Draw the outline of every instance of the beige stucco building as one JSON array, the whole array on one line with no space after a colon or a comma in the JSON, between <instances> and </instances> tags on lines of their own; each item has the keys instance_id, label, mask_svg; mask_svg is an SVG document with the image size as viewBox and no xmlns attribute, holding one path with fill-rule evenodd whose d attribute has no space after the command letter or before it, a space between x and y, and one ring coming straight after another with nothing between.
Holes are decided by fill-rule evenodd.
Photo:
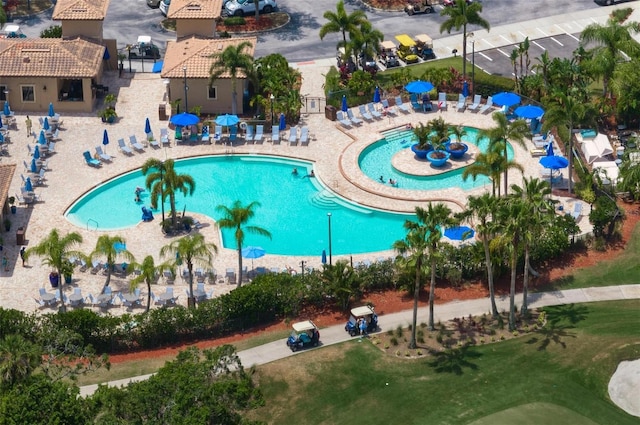
<instances>
[{"instance_id":1,"label":"beige stucco building","mask_svg":"<svg viewBox=\"0 0 640 425\"><path fill-rule=\"evenodd\" d=\"M176 19L176 38L179 39L193 35L212 38L216 36L216 20L220 18L222 7L222 0L172 0L167 15L167 19Z\"/></svg>"}]
</instances>

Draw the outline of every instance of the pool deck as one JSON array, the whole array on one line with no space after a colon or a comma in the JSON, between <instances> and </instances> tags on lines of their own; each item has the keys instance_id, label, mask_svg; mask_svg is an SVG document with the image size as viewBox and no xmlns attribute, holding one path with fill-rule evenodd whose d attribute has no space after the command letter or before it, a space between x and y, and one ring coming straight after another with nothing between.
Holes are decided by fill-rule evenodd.
<instances>
[{"instance_id":1,"label":"pool deck","mask_svg":"<svg viewBox=\"0 0 640 425\"><path fill-rule=\"evenodd\" d=\"M339 123L327 120L322 113L304 116L302 124L310 127L311 140L308 146L290 146L287 132L283 132L279 146L270 142L229 147L215 144L175 145L165 148L147 147L144 152L128 156L118 151L117 140L135 134L139 141L145 141L144 123L147 116L156 137L169 122L158 120L158 104L163 102L164 85L158 74L139 74L126 78L118 78L117 72L109 72L104 82L118 98L117 109L119 119L116 124L103 124L96 115L62 116L63 127L53 155L49 157L45 185L34 188L43 200L31 206L19 205L17 215L8 215L12 222L12 230L3 234L5 244L3 252L9 259L9 271L0 270L0 306L27 311L54 312L51 308L38 309L34 301L41 286L51 291L47 277L50 270L34 256L23 269L14 233L19 226L26 229L27 247L34 246L55 227L63 234L74 231L81 234L84 240L80 250L87 253L91 251L102 232L75 227L63 217L63 212L82 195L105 180L139 167L149 158L167 159L212 154L223 155L236 153L275 155L312 161L318 181L344 197L360 204L376 208L399 211L413 211L416 206L428 201L446 202L455 211L462 209L467 195L483 192L484 187L465 192L455 188L430 192L405 190L371 180L359 170L357 160L360 151L370 143L381 138L381 131L426 121L441 115L450 123L482 128L493 126L491 115L456 111L453 101L446 112L400 114L396 117L389 117L351 129L343 129ZM140 262L147 254L157 259L160 248L172 241L161 232L158 214L152 223L141 223L130 229L105 233L124 236L128 248ZM35 140L27 137L24 123L26 112L16 111L18 130L11 130L10 156L1 157L2 163L18 163L9 195L21 192L21 174L27 175L21 163L31 161L26 145L34 146ZM204 225L200 230L207 240L221 248L215 257L213 267L220 273L238 266L236 250L222 249L219 232L210 218L195 214ZM334 62L328 59L298 65L303 75L303 93L309 96L322 96L323 75ZM286 269L290 267L300 272L300 262L304 260L307 267L321 268L321 259L319 254L312 257L299 257L267 255L252 262L254 267ZM84 296L100 294L105 277L75 270L72 285L64 285L67 296L79 286ZM104 128L109 130L110 142L105 151L115 158L96 169L85 164L82 152L88 149L93 155L95 146L101 145ZM526 175L540 177L541 167L529 151L534 146L529 142L526 150L514 145L515 160L524 166ZM178 277L174 285L179 304L186 304L186 284ZM353 256L354 261L371 260L394 255L388 251ZM113 275L111 286L114 291L128 291L128 280ZM216 296L228 292L236 285L216 284L211 286ZM520 172L509 173L509 184L522 181ZM560 199L566 211L573 211L573 199ZM113 314L131 312L130 308L116 307L109 310ZM579 222L584 232L589 230L588 220L584 216ZM125 193L121 202L133 202L134 193ZM161 280L154 293L163 293L165 284ZM38 115L33 114L34 129L39 129ZM589 206L585 204L582 214L587 216ZM243 265L251 267L251 261L244 260ZM255 224L260 222L258 209Z\"/></svg>"}]
</instances>

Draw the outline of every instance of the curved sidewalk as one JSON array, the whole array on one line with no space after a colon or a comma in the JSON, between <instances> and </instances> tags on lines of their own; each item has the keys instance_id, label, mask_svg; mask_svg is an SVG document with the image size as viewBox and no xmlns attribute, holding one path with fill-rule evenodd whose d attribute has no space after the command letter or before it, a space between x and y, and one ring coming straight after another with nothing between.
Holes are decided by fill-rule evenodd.
<instances>
[{"instance_id":1,"label":"curved sidewalk","mask_svg":"<svg viewBox=\"0 0 640 425\"><path fill-rule=\"evenodd\" d=\"M616 300L640 299L640 284L586 288L534 293L529 294L529 304L531 308L537 308L556 305ZM279 340L256 347L238 352L243 365L247 367L264 364L287 357L304 353L306 350L293 353L285 344L284 340ZM436 305L434 311L435 321L447 321L457 317L487 313L490 307L488 298L483 298ZM381 313L379 317L380 332L411 324L413 310L405 310L400 312L389 314ZM337 325L321 329L321 346L327 346L347 341L353 339L344 330L344 325ZM152 375L148 374L105 383L109 386L124 386L131 382L146 380ZM509 296L503 296L496 299L499 311L507 310L509 306ZM95 384L80 387L80 395L85 396L93 394L99 385ZM428 307L421 307L418 311L418 323L426 322L428 315ZM520 306L522 299L522 293L516 295L516 305Z\"/></svg>"}]
</instances>

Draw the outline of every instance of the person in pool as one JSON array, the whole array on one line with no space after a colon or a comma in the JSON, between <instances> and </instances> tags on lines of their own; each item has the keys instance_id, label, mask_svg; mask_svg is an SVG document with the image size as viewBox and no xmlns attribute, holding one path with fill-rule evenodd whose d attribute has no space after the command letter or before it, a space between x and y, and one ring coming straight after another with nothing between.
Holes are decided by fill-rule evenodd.
<instances>
[{"instance_id":1,"label":"person in pool","mask_svg":"<svg viewBox=\"0 0 640 425\"><path fill-rule=\"evenodd\" d=\"M397 181L390 178L389 180L389 184L393 186L397 185Z\"/></svg>"},{"instance_id":2,"label":"person in pool","mask_svg":"<svg viewBox=\"0 0 640 425\"><path fill-rule=\"evenodd\" d=\"M313 169L312 169L308 176L309 177L315 177L315 174Z\"/></svg>"},{"instance_id":3,"label":"person in pool","mask_svg":"<svg viewBox=\"0 0 640 425\"><path fill-rule=\"evenodd\" d=\"M385 180L383 176L382 175L379 177L379 181L383 183L384 183Z\"/></svg>"},{"instance_id":4,"label":"person in pool","mask_svg":"<svg viewBox=\"0 0 640 425\"><path fill-rule=\"evenodd\" d=\"M293 168L292 173L292 175L296 176L298 175L298 171L297 168Z\"/></svg>"}]
</instances>

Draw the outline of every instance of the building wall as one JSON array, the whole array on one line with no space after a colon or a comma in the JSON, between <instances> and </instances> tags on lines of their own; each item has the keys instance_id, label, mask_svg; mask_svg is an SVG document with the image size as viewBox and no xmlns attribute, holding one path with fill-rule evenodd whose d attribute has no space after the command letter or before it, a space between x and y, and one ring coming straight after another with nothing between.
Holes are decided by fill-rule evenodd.
<instances>
[{"instance_id":1,"label":"building wall","mask_svg":"<svg viewBox=\"0 0 640 425\"><path fill-rule=\"evenodd\" d=\"M103 37L103 21L94 20L90 21L75 21L65 20L61 22L63 38L75 38L79 36L95 39L101 41Z\"/></svg>"},{"instance_id":2,"label":"building wall","mask_svg":"<svg viewBox=\"0 0 640 425\"><path fill-rule=\"evenodd\" d=\"M208 79L187 79L188 91L188 106L190 110L195 106L201 106L201 114L215 114L232 113L232 98L231 81L228 79L220 79L214 84L217 94L216 99L208 99ZM181 98L180 107L180 111L184 112L184 79L171 79L169 86L171 102ZM237 81L237 114L240 115L244 113L243 106L243 94L247 83L243 78Z\"/></svg>"},{"instance_id":3,"label":"building wall","mask_svg":"<svg viewBox=\"0 0 640 425\"><path fill-rule=\"evenodd\" d=\"M216 27L215 20L201 19L176 19L176 35L177 39L187 36L197 35L205 37L214 37Z\"/></svg>"}]
</instances>

